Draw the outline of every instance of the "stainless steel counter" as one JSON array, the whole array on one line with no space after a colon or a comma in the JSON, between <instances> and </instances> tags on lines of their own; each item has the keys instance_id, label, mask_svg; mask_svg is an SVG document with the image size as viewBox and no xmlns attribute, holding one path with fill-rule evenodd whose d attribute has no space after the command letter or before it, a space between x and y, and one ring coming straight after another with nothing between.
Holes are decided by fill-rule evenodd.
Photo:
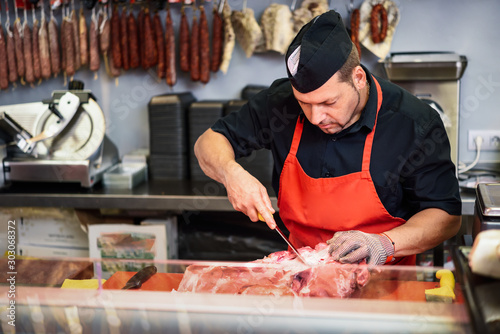
<instances>
[{"instance_id":1,"label":"stainless steel counter","mask_svg":"<svg viewBox=\"0 0 500 334\"><path fill-rule=\"evenodd\" d=\"M227 193L222 185L213 181L203 182L167 180L150 180L139 185L133 189L117 189L105 188L100 183L89 189L84 188L71 184L27 184L17 183L0 189L0 207L63 207L81 209L118 209L184 211L188 210L203 211L230 211L234 210L227 198ZM269 184L268 189L275 209L277 200L272 189Z\"/></svg>"},{"instance_id":2,"label":"stainless steel counter","mask_svg":"<svg viewBox=\"0 0 500 334\"><path fill-rule=\"evenodd\" d=\"M71 184L16 184L0 189L0 207L61 207L81 209L119 209L142 210L191 211L233 211L234 209L226 197L227 193L222 185L214 181L202 182L198 181L150 180L132 189L115 189L105 188L100 183L89 189L84 188ZM471 192L461 193L463 206L462 215L474 215L475 194ZM277 211L277 199L270 185L266 185L274 207Z\"/></svg>"}]
</instances>

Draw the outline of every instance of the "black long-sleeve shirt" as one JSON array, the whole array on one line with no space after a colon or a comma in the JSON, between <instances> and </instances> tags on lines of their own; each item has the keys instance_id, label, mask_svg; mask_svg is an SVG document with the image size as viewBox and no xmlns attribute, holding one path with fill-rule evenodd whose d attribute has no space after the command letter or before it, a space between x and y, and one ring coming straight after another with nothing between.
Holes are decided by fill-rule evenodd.
<instances>
[{"instance_id":1,"label":"black long-sleeve shirt","mask_svg":"<svg viewBox=\"0 0 500 334\"><path fill-rule=\"evenodd\" d=\"M455 167L450 158L450 144L442 121L438 113L427 104L400 87L388 81L377 77L383 91L383 101L378 118L372 151L370 170L379 198L389 213L393 216L408 219L417 212L427 208L439 208L453 215L461 215L461 203L458 183L455 172ZM269 88L260 92L238 111L230 114L216 122L212 127L214 131L223 134L232 145L237 158L248 155L254 150L264 148L272 151L274 161L273 186L275 193L279 194L279 179L284 162L289 152L297 119L303 112L294 96L288 79L277 79ZM306 174L313 178L334 177L361 171L362 154L366 136L373 128L376 114L377 98L377 90L369 72L364 67L370 86L369 99L358 121L349 127L336 134L326 134L305 119L303 132L297 154L297 158Z\"/></svg>"}]
</instances>

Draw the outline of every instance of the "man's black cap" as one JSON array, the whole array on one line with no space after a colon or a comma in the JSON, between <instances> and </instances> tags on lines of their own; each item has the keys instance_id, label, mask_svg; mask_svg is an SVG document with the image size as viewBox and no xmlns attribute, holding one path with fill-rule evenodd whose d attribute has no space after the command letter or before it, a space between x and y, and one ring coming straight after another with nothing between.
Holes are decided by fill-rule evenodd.
<instances>
[{"instance_id":1,"label":"man's black cap","mask_svg":"<svg viewBox=\"0 0 500 334\"><path fill-rule=\"evenodd\" d=\"M350 36L347 32L340 15L335 10L331 10L316 17L306 24L302 28L294 39L289 47L285 58L288 76L294 88L302 93L306 93L316 90L329 80L345 63L352 49L352 44Z\"/></svg>"}]
</instances>

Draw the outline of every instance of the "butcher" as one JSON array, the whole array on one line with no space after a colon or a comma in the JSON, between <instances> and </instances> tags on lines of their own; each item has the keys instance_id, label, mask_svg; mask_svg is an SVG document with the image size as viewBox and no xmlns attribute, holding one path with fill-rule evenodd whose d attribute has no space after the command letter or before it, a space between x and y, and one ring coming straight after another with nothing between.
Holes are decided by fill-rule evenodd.
<instances>
[{"instance_id":1,"label":"butcher","mask_svg":"<svg viewBox=\"0 0 500 334\"><path fill-rule=\"evenodd\" d=\"M416 255L437 246L457 233L461 224L461 202L454 164L450 157L450 144L440 115L428 105L397 85L372 74L360 62L358 53L338 13L331 9L305 25L294 38L286 53L285 62L288 77L275 80L271 86L255 95L241 109L222 118L198 138L194 150L201 167L208 176L224 185L230 202L235 209L244 213L254 222L260 213L272 230L275 226L274 210L265 186L236 162L237 158L250 155L253 150L271 149L274 163L272 186L278 197L279 214L289 233L289 239L295 247L313 246L327 241L332 258L342 263L358 263L365 260L368 264L379 265L387 264L410 265L415 264Z\"/></svg>"}]
</instances>

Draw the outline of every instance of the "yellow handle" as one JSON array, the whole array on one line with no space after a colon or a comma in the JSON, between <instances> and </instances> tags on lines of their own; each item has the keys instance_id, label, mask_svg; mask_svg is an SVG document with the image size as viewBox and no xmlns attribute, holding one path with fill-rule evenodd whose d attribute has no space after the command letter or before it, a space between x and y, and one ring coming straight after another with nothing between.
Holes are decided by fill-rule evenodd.
<instances>
[{"instance_id":1,"label":"yellow handle","mask_svg":"<svg viewBox=\"0 0 500 334\"><path fill-rule=\"evenodd\" d=\"M440 279L440 285L441 287L446 286L450 287L452 291L455 287L455 281L453 273L449 270L445 269L441 269L436 272L436 278Z\"/></svg>"},{"instance_id":2,"label":"yellow handle","mask_svg":"<svg viewBox=\"0 0 500 334\"><path fill-rule=\"evenodd\" d=\"M259 213L258 214L258 218L259 220L264 222L265 220L263 216Z\"/></svg>"}]
</instances>

